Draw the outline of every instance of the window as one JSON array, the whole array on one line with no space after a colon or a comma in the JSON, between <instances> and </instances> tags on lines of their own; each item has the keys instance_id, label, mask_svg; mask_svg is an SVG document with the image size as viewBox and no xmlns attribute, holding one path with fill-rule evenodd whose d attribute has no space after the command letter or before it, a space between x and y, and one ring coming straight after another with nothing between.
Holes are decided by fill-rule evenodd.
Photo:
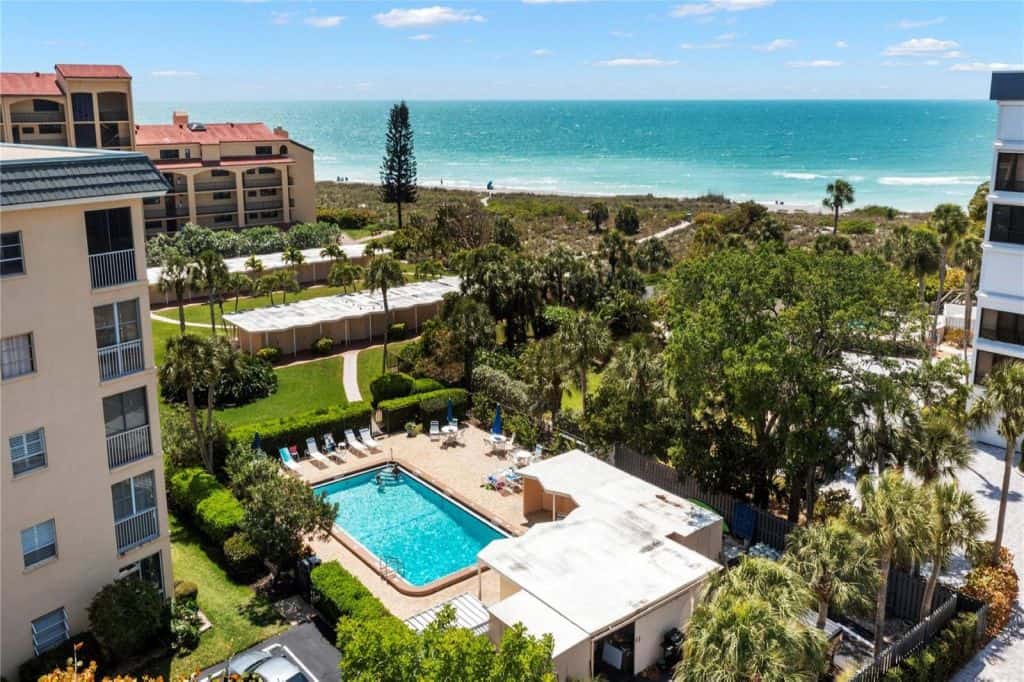
<instances>
[{"instance_id":1,"label":"window","mask_svg":"<svg viewBox=\"0 0 1024 682\"><path fill-rule=\"evenodd\" d=\"M100 126L101 141L103 147L110 147L127 146L127 139L121 139L119 132L119 124L115 123L102 123Z\"/></svg>"},{"instance_id":2,"label":"window","mask_svg":"<svg viewBox=\"0 0 1024 682\"><path fill-rule=\"evenodd\" d=\"M258 192L260 196L276 196L278 191L277 188L270 188L268 189L262 189Z\"/></svg>"},{"instance_id":3,"label":"window","mask_svg":"<svg viewBox=\"0 0 1024 682\"><path fill-rule=\"evenodd\" d=\"M10 454L13 472L15 476L37 469L45 467L47 462L45 448L44 430L41 428L34 431L9 437Z\"/></svg>"},{"instance_id":4,"label":"window","mask_svg":"<svg viewBox=\"0 0 1024 682\"><path fill-rule=\"evenodd\" d=\"M60 106L57 102L49 101L51 100L33 99L33 112L60 112Z\"/></svg>"},{"instance_id":5,"label":"window","mask_svg":"<svg viewBox=\"0 0 1024 682\"><path fill-rule=\"evenodd\" d=\"M222 214L214 216L214 223L217 224L231 223L233 220L232 215L228 214Z\"/></svg>"},{"instance_id":6,"label":"window","mask_svg":"<svg viewBox=\"0 0 1024 682\"><path fill-rule=\"evenodd\" d=\"M984 380L990 372L1004 362L1015 361L1016 359L1012 357L986 351L978 351L976 359L974 383L979 385L984 383Z\"/></svg>"},{"instance_id":7,"label":"window","mask_svg":"<svg viewBox=\"0 0 1024 682\"><path fill-rule=\"evenodd\" d=\"M1024 206L1013 206L996 204L992 208L990 236L990 241L1017 244L1024 244Z\"/></svg>"},{"instance_id":8,"label":"window","mask_svg":"<svg viewBox=\"0 0 1024 682\"><path fill-rule=\"evenodd\" d=\"M35 126L22 126L21 129L22 133L26 135L31 135L35 134Z\"/></svg>"},{"instance_id":9,"label":"window","mask_svg":"<svg viewBox=\"0 0 1024 682\"><path fill-rule=\"evenodd\" d=\"M161 149L159 155L161 160L165 160L180 159L180 153L178 149Z\"/></svg>"},{"instance_id":10,"label":"window","mask_svg":"<svg viewBox=\"0 0 1024 682\"><path fill-rule=\"evenodd\" d=\"M272 146L255 146L255 155L272 155Z\"/></svg>"},{"instance_id":11,"label":"window","mask_svg":"<svg viewBox=\"0 0 1024 682\"><path fill-rule=\"evenodd\" d=\"M140 339L138 299L134 299L102 306L94 307L94 319L97 345L100 349Z\"/></svg>"},{"instance_id":12,"label":"window","mask_svg":"<svg viewBox=\"0 0 1024 682\"><path fill-rule=\"evenodd\" d=\"M24 265L24 260L21 239L21 232L5 232L0 235L0 275L4 276L11 275L22 274L25 272Z\"/></svg>"},{"instance_id":13,"label":"window","mask_svg":"<svg viewBox=\"0 0 1024 682\"><path fill-rule=\"evenodd\" d=\"M1013 344L1024 345L1024 315L1002 311L986 309L982 309L981 315L980 336L983 338Z\"/></svg>"},{"instance_id":14,"label":"window","mask_svg":"<svg viewBox=\"0 0 1024 682\"><path fill-rule=\"evenodd\" d=\"M286 145L281 145L279 149L279 153L282 157L283 156L287 155L288 151L288 149Z\"/></svg>"},{"instance_id":15,"label":"window","mask_svg":"<svg viewBox=\"0 0 1024 682\"><path fill-rule=\"evenodd\" d=\"M146 473L126 479L111 486L113 509L115 522L121 521L156 507L156 502L154 473L151 471Z\"/></svg>"},{"instance_id":16,"label":"window","mask_svg":"<svg viewBox=\"0 0 1024 682\"><path fill-rule=\"evenodd\" d=\"M260 218L276 218L280 215L278 211L264 211L260 213Z\"/></svg>"},{"instance_id":17,"label":"window","mask_svg":"<svg viewBox=\"0 0 1024 682\"><path fill-rule=\"evenodd\" d=\"M39 127L39 133L44 134L51 135L60 134L63 132L63 128L59 125L49 124L40 124Z\"/></svg>"},{"instance_id":18,"label":"window","mask_svg":"<svg viewBox=\"0 0 1024 682\"><path fill-rule=\"evenodd\" d=\"M186 160L191 158L191 149L189 148L185 148L184 153L184 157Z\"/></svg>"},{"instance_id":19,"label":"window","mask_svg":"<svg viewBox=\"0 0 1024 682\"><path fill-rule=\"evenodd\" d=\"M34 372L35 368L32 338L30 333L5 338L0 341L0 349L2 356L0 363L2 379L8 379Z\"/></svg>"},{"instance_id":20,"label":"window","mask_svg":"<svg viewBox=\"0 0 1024 682\"><path fill-rule=\"evenodd\" d=\"M92 93L72 93L72 99L73 121L90 121L94 120L93 98Z\"/></svg>"},{"instance_id":21,"label":"window","mask_svg":"<svg viewBox=\"0 0 1024 682\"><path fill-rule=\"evenodd\" d=\"M215 169L211 171L211 176L216 177L225 177L231 175L230 171L225 170L221 169Z\"/></svg>"},{"instance_id":22,"label":"window","mask_svg":"<svg viewBox=\"0 0 1024 682\"><path fill-rule=\"evenodd\" d=\"M246 218L251 220L252 219L257 219L259 216L259 214L255 212L251 212L246 214Z\"/></svg>"},{"instance_id":23,"label":"window","mask_svg":"<svg viewBox=\"0 0 1024 682\"><path fill-rule=\"evenodd\" d=\"M32 621L31 625L34 650L37 655L54 648L63 642L69 639L69 630L65 610L61 607Z\"/></svg>"},{"instance_id":24,"label":"window","mask_svg":"<svg viewBox=\"0 0 1024 682\"><path fill-rule=\"evenodd\" d=\"M995 186L996 191L1003 191L1024 192L1024 154L1000 153L998 157Z\"/></svg>"},{"instance_id":25,"label":"window","mask_svg":"<svg viewBox=\"0 0 1024 682\"><path fill-rule=\"evenodd\" d=\"M90 255L126 250L133 248L133 240L130 207L85 212L85 217L88 247L88 251Z\"/></svg>"},{"instance_id":26,"label":"window","mask_svg":"<svg viewBox=\"0 0 1024 682\"><path fill-rule=\"evenodd\" d=\"M106 434L107 438L148 424L148 413L145 389L140 387L136 389L104 398L103 406Z\"/></svg>"},{"instance_id":27,"label":"window","mask_svg":"<svg viewBox=\"0 0 1024 682\"><path fill-rule=\"evenodd\" d=\"M24 566L28 568L55 556L57 552L55 524L55 520L51 519L21 531L20 535Z\"/></svg>"},{"instance_id":28,"label":"window","mask_svg":"<svg viewBox=\"0 0 1024 682\"><path fill-rule=\"evenodd\" d=\"M245 174L249 175L254 174L256 173L256 169L247 169L245 172Z\"/></svg>"},{"instance_id":29,"label":"window","mask_svg":"<svg viewBox=\"0 0 1024 682\"><path fill-rule=\"evenodd\" d=\"M259 193L255 190L251 190L247 192L247 196L250 197L256 197Z\"/></svg>"},{"instance_id":30,"label":"window","mask_svg":"<svg viewBox=\"0 0 1024 682\"><path fill-rule=\"evenodd\" d=\"M212 196L213 200L228 200L232 198L232 192L222 191L220 192L214 192Z\"/></svg>"},{"instance_id":31,"label":"window","mask_svg":"<svg viewBox=\"0 0 1024 682\"><path fill-rule=\"evenodd\" d=\"M159 552L132 563L120 569L118 575L118 579L125 579L134 577L153 584L162 595L164 588L162 575L161 554Z\"/></svg>"},{"instance_id":32,"label":"window","mask_svg":"<svg viewBox=\"0 0 1024 682\"><path fill-rule=\"evenodd\" d=\"M74 129L76 146L80 148L93 148L97 147L97 141L95 127L91 122L86 124L75 124Z\"/></svg>"},{"instance_id":33,"label":"window","mask_svg":"<svg viewBox=\"0 0 1024 682\"><path fill-rule=\"evenodd\" d=\"M160 205L164 199L161 197L145 197L142 204L151 206L154 205Z\"/></svg>"},{"instance_id":34,"label":"window","mask_svg":"<svg viewBox=\"0 0 1024 682\"><path fill-rule=\"evenodd\" d=\"M275 169L266 167L261 167L259 168L258 169L258 173L262 175L270 174L274 174L276 172Z\"/></svg>"}]
</instances>

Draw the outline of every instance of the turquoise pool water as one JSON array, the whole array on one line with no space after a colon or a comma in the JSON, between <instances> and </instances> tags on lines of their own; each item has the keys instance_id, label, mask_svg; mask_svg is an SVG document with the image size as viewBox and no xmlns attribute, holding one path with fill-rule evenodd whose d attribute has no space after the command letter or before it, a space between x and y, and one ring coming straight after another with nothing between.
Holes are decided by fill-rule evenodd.
<instances>
[{"instance_id":1,"label":"turquoise pool water","mask_svg":"<svg viewBox=\"0 0 1024 682\"><path fill-rule=\"evenodd\" d=\"M335 523L377 557L385 559L410 585L421 586L475 563L477 553L493 540L504 538L504 534L403 470L397 482L376 483L378 468L316 487L316 493L339 505Z\"/></svg>"}]
</instances>

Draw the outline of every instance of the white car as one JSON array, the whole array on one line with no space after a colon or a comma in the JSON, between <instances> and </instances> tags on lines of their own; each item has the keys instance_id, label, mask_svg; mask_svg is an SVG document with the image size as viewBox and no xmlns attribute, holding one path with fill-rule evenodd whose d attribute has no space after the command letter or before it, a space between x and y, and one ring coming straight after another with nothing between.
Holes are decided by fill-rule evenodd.
<instances>
[{"instance_id":1,"label":"white car","mask_svg":"<svg viewBox=\"0 0 1024 682\"><path fill-rule=\"evenodd\" d=\"M255 650L240 655L229 660L227 668L227 678L234 675L243 676L250 676L254 675L264 682L309 682L307 677L303 674L296 664L283 655L275 655L262 650Z\"/></svg>"}]
</instances>

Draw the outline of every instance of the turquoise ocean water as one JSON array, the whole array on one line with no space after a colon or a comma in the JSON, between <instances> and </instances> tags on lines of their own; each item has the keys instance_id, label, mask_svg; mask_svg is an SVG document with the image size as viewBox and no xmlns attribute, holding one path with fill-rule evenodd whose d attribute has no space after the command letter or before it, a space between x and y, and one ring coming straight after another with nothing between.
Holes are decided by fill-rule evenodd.
<instances>
[{"instance_id":1,"label":"turquoise ocean water","mask_svg":"<svg viewBox=\"0 0 1024 682\"><path fill-rule=\"evenodd\" d=\"M492 180L496 189L595 194L631 193L687 197L713 191L735 199L780 200L790 204L819 204L827 180L838 175L854 183L859 205L881 203L907 210L929 209L942 202L967 203L976 185L989 177L996 118L995 104L984 101L589 101L449 102L411 102L420 183L481 189ZM389 102L292 102L252 102L136 103L136 121L143 123L170 122L171 110L182 108L198 121L262 121L287 128L293 138L315 148L317 179L346 177L353 181L377 181Z\"/></svg>"}]
</instances>

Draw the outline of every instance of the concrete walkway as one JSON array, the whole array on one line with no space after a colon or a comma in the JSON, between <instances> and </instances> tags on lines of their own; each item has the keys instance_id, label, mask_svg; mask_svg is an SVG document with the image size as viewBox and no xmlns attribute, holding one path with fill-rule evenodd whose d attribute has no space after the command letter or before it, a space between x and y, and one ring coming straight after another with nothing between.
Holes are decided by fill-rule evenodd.
<instances>
[{"instance_id":1,"label":"concrete walkway","mask_svg":"<svg viewBox=\"0 0 1024 682\"><path fill-rule=\"evenodd\" d=\"M636 240L638 243L646 241L650 239L658 238L662 238L674 233L690 227L691 223L687 221L684 221L676 225L664 229L655 233Z\"/></svg>"},{"instance_id":2,"label":"concrete walkway","mask_svg":"<svg viewBox=\"0 0 1024 682\"><path fill-rule=\"evenodd\" d=\"M952 678L953 682L969 682L975 680L990 682L1007 682L1024 680L1024 607L1019 596L1010 622L1000 635L996 638L957 674ZM972 463L958 474L959 483L963 489L973 492L981 508L989 515L989 528L985 538L993 538L1000 496L1000 488L1004 466L1003 449L977 445ZM1011 477L1003 544L1015 555L1015 567L1018 575L1024 576L1024 475L1015 466Z\"/></svg>"},{"instance_id":3,"label":"concrete walkway","mask_svg":"<svg viewBox=\"0 0 1024 682\"><path fill-rule=\"evenodd\" d=\"M172 318L161 315L151 311L150 316L154 320L179 326L181 322L176 318ZM202 323L196 323L185 321L185 327L197 327L209 331L210 327L209 325Z\"/></svg>"},{"instance_id":4,"label":"concrete walkway","mask_svg":"<svg viewBox=\"0 0 1024 682\"><path fill-rule=\"evenodd\" d=\"M361 401L362 398L358 382L358 367L357 360L359 353L368 348L360 348L347 351L342 354L343 364L343 384L347 400L351 403Z\"/></svg>"}]
</instances>

